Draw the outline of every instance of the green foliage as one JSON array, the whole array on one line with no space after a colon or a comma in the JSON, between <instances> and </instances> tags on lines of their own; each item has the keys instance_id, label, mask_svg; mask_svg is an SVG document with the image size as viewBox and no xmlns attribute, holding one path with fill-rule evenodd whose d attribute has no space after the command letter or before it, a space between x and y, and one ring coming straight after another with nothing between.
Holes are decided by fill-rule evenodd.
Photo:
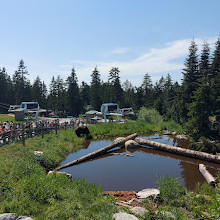
<instances>
[{"instance_id":1,"label":"green foliage","mask_svg":"<svg viewBox=\"0 0 220 220\"><path fill-rule=\"evenodd\" d=\"M160 197L161 201L162 201L166 204L173 204L178 205L178 199L183 196L186 195L186 189L178 179L176 179L164 176L159 179L158 183L160 191Z\"/></svg>"},{"instance_id":2,"label":"green foliage","mask_svg":"<svg viewBox=\"0 0 220 220\"><path fill-rule=\"evenodd\" d=\"M144 107L142 107L138 113L138 119L139 121L143 121L153 124L158 124L163 122L162 116L154 109L147 109Z\"/></svg>"},{"instance_id":3,"label":"green foliage","mask_svg":"<svg viewBox=\"0 0 220 220\"><path fill-rule=\"evenodd\" d=\"M212 154L215 154L220 152L220 145L219 143L215 143L206 138L202 137L199 140L199 142L194 142L189 145L189 149L195 150L197 151L201 151Z\"/></svg>"}]
</instances>

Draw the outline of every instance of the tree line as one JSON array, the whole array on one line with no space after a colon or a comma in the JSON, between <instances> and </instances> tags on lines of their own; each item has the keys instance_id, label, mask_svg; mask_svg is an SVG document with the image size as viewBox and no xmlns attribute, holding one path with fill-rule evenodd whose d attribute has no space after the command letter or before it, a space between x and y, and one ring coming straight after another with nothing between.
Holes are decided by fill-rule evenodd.
<instances>
[{"instance_id":1,"label":"tree line","mask_svg":"<svg viewBox=\"0 0 220 220\"><path fill-rule=\"evenodd\" d=\"M126 107L133 107L137 112L141 107L154 108L162 115L165 120L173 120L178 123L185 125L188 131L196 136L207 135L207 128L220 121L220 39L217 39L214 50L211 55L209 44L205 41L200 55L198 55L198 47L193 39L189 48L189 53L184 64L185 68L182 71L183 77L181 83L174 82L169 74L165 77L162 76L157 82L153 84L150 76L147 72L143 77L143 83L139 86L133 86L131 82L127 80L121 84L119 67L112 67L109 72L108 79L105 83L102 79L97 66L90 75L91 79L90 85L83 81L80 85L74 67L73 67L67 79L63 79L60 75L57 77L52 77L49 87L37 76L32 85L27 77L29 74L23 60L20 61L17 69L11 78L7 73L5 67L0 68L0 103L19 104L23 101L38 101L42 108L50 109L57 113L76 116L90 109L100 110L101 103L117 102L121 108ZM219 131L213 127L214 133Z\"/></svg>"}]
</instances>

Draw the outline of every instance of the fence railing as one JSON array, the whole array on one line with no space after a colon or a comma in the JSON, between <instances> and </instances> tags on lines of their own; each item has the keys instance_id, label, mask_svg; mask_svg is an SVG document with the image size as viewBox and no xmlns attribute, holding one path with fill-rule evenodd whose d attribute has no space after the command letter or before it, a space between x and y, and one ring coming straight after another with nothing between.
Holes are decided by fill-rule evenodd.
<instances>
[{"instance_id":1,"label":"fence railing","mask_svg":"<svg viewBox=\"0 0 220 220\"><path fill-rule=\"evenodd\" d=\"M25 140L32 137L36 136L40 136L44 139L44 134L48 134L52 132L53 130L57 134L58 129L59 130L65 130L65 132L67 128L75 128L80 125L78 121L71 120L70 122L66 122L60 123L59 120L55 120L51 122L49 122L47 120L41 121L40 122L33 125L33 124L28 123L18 124L20 125L15 124L14 126L11 126L11 129L0 134L0 146L16 142L21 142L25 147Z\"/></svg>"}]
</instances>

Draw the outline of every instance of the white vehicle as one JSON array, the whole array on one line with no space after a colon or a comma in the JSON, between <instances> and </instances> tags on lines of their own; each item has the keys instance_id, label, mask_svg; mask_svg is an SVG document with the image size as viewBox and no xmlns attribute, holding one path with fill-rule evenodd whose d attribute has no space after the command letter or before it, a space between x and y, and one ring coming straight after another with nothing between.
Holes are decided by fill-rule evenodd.
<instances>
[{"instance_id":1,"label":"white vehicle","mask_svg":"<svg viewBox=\"0 0 220 220\"><path fill-rule=\"evenodd\" d=\"M114 103L104 103L106 104L102 104L101 108L101 112L104 118L105 122L107 121L107 116L117 116L120 121L120 118L122 115L119 108L118 104Z\"/></svg>"},{"instance_id":2,"label":"white vehicle","mask_svg":"<svg viewBox=\"0 0 220 220\"><path fill-rule=\"evenodd\" d=\"M20 108L24 110L24 112L36 111L40 110L39 103L37 102L22 102L20 106Z\"/></svg>"},{"instance_id":3,"label":"white vehicle","mask_svg":"<svg viewBox=\"0 0 220 220\"><path fill-rule=\"evenodd\" d=\"M125 116L131 115L135 115L134 111L131 107L129 108L124 108L120 110L122 115Z\"/></svg>"}]
</instances>

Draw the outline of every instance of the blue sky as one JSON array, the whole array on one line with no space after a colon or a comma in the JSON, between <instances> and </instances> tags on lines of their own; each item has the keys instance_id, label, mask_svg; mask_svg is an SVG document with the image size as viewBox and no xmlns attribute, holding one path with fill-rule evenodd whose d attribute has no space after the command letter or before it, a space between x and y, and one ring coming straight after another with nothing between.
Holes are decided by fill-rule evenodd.
<instances>
[{"instance_id":1,"label":"blue sky","mask_svg":"<svg viewBox=\"0 0 220 220\"><path fill-rule=\"evenodd\" d=\"M19 62L22 58L29 71L29 78L32 82L38 76L48 84L53 76L61 75L62 78L66 79L74 66L80 83L83 80L90 84L90 76L96 65L103 80L107 80L109 70L113 67L119 67L122 83L127 79L137 86L141 84L144 74L148 72L154 82L162 76L170 72L172 79L180 82L182 76L181 71L184 61L187 56L189 44L194 36L199 47L203 44L204 40L209 42L212 49L220 33L220 0L109 0L36 0L0 0L1 15L0 24L1 29L0 36L0 67L6 67L7 72L12 75L17 68Z\"/></svg>"}]
</instances>

